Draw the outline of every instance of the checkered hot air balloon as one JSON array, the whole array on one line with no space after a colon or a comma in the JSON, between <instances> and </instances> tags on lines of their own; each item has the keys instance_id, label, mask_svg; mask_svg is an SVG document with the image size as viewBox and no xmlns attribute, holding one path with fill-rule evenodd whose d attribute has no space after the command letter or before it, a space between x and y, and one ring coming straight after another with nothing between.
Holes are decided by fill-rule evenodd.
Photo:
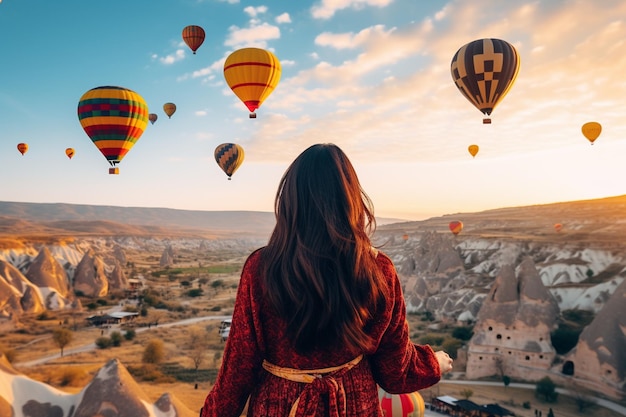
<instances>
[{"instance_id":1,"label":"checkered hot air balloon","mask_svg":"<svg viewBox=\"0 0 626 417\"><path fill-rule=\"evenodd\" d=\"M215 159L220 168L225 172L228 177L228 181L232 179L230 178L243 162L244 158L244 150L240 145L232 143L224 143L218 146L217 146L214 152Z\"/></svg>"},{"instance_id":2,"label":"checkered hot air balloon","mask_svg":"<svg viewBox=\"0 0 626 417\"><path fill-rule=\"evenodd\" d=\"M492 112L505 96L513 85L518 74L520 66L520 58L516 49L509 43L503 40L487 38L473 41L461 47L452 58L451 67L451 75L460 92L483 114L490 116ZM483 123L491 123L491 119L487 117L483 119Z\"/></svg>"},{"instance_id":3,"label":"checkered hot air balloon","mask_svg":"<svg viewBox=\"0 0 626 417\"><path fill-rule=\"evenodd\" d=\"M379 400L383 413L383 417L423 417L425 412L425 406L424 401L419 392L400 394L390 394L379 388L378 390Z\"/></svg>"},{"instance_id":4,"label":"checkered hot air balloon","mask_svg":"<svg viewBox=\"0 0 626 417\"><path fill-rule=\"evenodd\" d=\"M249 118L256 118L255 110L259 108L266 98L272 93L279 82L281 75L281 66L279 61L275 55L271 52L263 49L255 48L242 48L231 53L227 58L224 65L224 76L227 83L238 98L244 103L251 113Z\"/></svg>"},{"instance_id":5,"label":"checkered hot air balloon","mask_svg":"<svg viewBox=\"0 0 626 417\"><path fill-rule=\"evenodd\" d=\"M78 104L78 117L81 125L86 133L113 167L109 169L109 174L118 174L120 169L115 166L121 161L142 135L148 123L148 106L142 97L135 92L126 88L113 86L104 86L91 89L82 96Z\"/></svg>"}]
</instances>

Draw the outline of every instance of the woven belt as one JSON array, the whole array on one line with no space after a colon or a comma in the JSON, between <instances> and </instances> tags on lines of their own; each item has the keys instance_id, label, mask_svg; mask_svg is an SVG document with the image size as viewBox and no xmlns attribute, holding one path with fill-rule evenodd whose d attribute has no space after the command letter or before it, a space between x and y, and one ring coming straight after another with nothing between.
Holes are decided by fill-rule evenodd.
<instances>
[{"instance_id":1,"label":"woven belt","mask_svg":"<svg viewBox=\"0 0 626 417\"><path fill-rule=\"evenodd\" d=\"M363 359L363 354L344 364L338 366L318 369L304 370L282 367L270 363L264 359L262 366L270 373L281 378L296 382L310 384L301 393L292 406L289 417L296 417L314 416L319 398L320 394L325 393L329 393L329 408L331 417L340 417L345 416L346 408L346 399L345 392L341 378L344 374L355 366ZM300 401L304 397L306 401Z\"/></svg>"}]
</instances>

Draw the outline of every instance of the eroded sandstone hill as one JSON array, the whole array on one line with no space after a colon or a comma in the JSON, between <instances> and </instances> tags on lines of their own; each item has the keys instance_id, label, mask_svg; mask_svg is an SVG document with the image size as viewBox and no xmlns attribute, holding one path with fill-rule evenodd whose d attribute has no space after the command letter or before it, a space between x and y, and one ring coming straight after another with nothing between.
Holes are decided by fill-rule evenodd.
<instances>
[{"instance_id":1,"label":"eroded sandstone hill","mask_svg":"<svg viewBox=\"0 0 626 417\"><path fill-rule=\"evenodd\" d=\"M97 372L92 381L76 394L66 393L44 383L33 380L17 372L8 362L3 355L0 359L0 384L3 388L0 392L0 415L18 417L81 417L104 416L127 417L196 417L198 413L189 409L175 397L165 392L156 402L152 403L121 362L114 359L109 361Z\"/></svg>"}]
</instances>

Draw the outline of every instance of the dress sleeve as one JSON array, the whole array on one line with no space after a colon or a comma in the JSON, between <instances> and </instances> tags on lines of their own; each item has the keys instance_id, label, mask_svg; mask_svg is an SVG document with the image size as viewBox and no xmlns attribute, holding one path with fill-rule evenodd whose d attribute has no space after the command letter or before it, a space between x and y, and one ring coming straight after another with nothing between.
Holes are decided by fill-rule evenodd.
<instances>
[{"instance_id":1,"label":"dress sleeve","mask_svg":"<svg viewBox=\"0 0 626 417\"><path fill-rule=\"evenodd\" d=\"M215 384L207 396L200 413L200 417L240 417L253 387L258 384L257 378L262 368L262 355L257 340L253 317L252 274L256 274L256 269L252 266L249 258L243 268L241 278L237 292L230 332L226 343L221 367Z\"/></svg>"},{"instance_id":2,"label":"dress sleeve","mask_svg":"<svg viewBox=\"0 0 626 417\"><path fill-rule=\"evenodd\" d=\"M391 297L393 301L387 304L387 308L391 310L391 318L388 326L381 338L377 351L370 357L370 361L376 382L387 392L393 394L412 392L429 387L437 383L441 377L441 370L433 350L429 345L419 345L411 342L409 336L409 327L406 318L406 307L401 287L395 268L392 265L387 273L392 275Z\"/></svg>"}]
</instances>

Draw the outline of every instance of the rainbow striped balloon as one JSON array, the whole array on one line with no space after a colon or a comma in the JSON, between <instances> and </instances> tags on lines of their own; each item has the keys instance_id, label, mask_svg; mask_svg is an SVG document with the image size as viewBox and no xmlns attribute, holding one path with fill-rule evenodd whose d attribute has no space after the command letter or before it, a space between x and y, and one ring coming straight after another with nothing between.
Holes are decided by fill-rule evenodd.
<instances>
[{"instance_id":1,"label":"rainbow striped balloon","mask_svg":"<svg viewBox=\"0 0 626 417\"><path fill-rule=\"evenodd\" d=\"M425 404L423 398L418 392L399 394L390 394L386 392L379 387L378 391L380 404L383 411L383 416L388 417L423 417L425 413Z\"/></svg>"},{"instance_id":2,"label":"rainbow striped balloon","mask_svg":"<svg viewBox=\"0 0 626 417\"><path fill-rule=\"evenodd\" d=\"M78 117L81 125L86 133L113 167L120 162L139 139L147 126L149 115L148 107L144 99L138 94L126 88L111 86L104 86L91 89L82 96L78 104ZM110 170L109 173L117 173L119 170Z\"/></svg>"}]
</instances>

